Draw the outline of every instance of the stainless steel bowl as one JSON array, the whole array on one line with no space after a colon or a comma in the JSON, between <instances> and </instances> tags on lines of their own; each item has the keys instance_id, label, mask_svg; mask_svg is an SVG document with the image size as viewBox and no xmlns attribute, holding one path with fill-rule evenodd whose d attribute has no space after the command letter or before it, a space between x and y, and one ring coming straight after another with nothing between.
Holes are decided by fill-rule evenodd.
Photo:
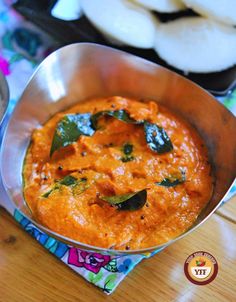
<instances>
[{"instance_id":1,"label":"stainless steel bowl","mask_svg":"<svg viewBox=\"0 0 236 302\"><path fill-rule=\"evenodd\" d=\"M2 74L0 71L0 126L2 130L3 125L2 127L3 120L7 110L9 99L9 93L8 86L6 80Z\"/></svg>"},{"instance_id":2,"label":"stainless steel bowl","mask_svg":"<svg viewBox=\"0 0 236 302\"><path fill-rule=\"evenodd\" d=\"M0 160L0 165L5 197L0 199L6 209L13 214L15 207L19 209L40 229L52 236L71 245L90 250L111 253L111 251L94 246L90 246L70 239L55 233L34 221L23 197L22 190L22 166L26 151L29 144L32 132L35 128L44 123L54 114L85 99L93 97L120 95L141 98L150 98L168 107L193 125L203 138L208 148L216 180L213 196L192 227L182 235L164 244L141 250L121 251L113 251L117 254L141 253L153 251L165 247L189 233L208 219L213 212L218 208L234 180L236 168L236 142L235 137L236 119L227 109L216 101L213 96L192 82L175 73L160 66L135 56L103 46L86 43L68 45L58 50L44 60L32 77L23 94L20 101L15 109L5 132Z\"/></svg>"}]
</instances>

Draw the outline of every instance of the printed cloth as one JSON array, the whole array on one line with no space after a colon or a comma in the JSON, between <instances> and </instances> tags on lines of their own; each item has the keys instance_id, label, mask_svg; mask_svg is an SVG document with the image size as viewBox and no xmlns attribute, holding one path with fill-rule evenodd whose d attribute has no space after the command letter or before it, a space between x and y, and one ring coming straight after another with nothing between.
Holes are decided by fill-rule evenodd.
<instances>
[{"instance_id":1,"label":"printed cloth","mask_svg":"<svg viewBox=\"0 0 236 302\"><path fill-rule=\"evenodd\" d=\"M56 47L55 42L37 28L27 22L11 8L12 1L6 1L0 0L0 69L7 79L10 90L10 105L8 111L8 115L10 114L21 94L26 84L39 62ZM97 253L91 251L79 249L61 242L49 236L41 231L35 226L19 211L15 209L14 217L23 228L27 232L49 251L84 278L99 287L105 294L110 294L133 268L141 261L159 252L159 249L153 253L136 255L116 255ZM236 89L228 97L219 100L236 115ZM235 185L227 197L230 198L236 191Z\"/></svg>"},{"instance_id":2,"label":"printed cloth","mask_svg":"<svg viewBox=\"0 0 236 302\"><path fill-rule=\"evenodd\" d=\"M14 217L20 224L26 232L27 232L49 251L84 278L98 287L105 293L108 294L112 293L118 285L133 268L141 261L146 258L148 258L160 251L161 250L157 250L153 253L121 256L91 252L91 251L79 249L68 245L53 238L44 233L37 228L19 211L15 209Z\"/></svg>"}]
</instances>

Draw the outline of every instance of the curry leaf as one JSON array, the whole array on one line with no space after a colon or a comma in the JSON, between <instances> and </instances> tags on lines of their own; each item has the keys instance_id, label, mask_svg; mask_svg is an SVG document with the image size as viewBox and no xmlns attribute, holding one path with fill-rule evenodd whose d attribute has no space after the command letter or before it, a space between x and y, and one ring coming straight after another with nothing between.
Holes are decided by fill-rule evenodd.
<instances>
[{"instance_id":1,"label":"curry leaf","mask_svg":"<svg viewBox=\"0 0 236 302\"><path fill-rule=\"evenodd\" d=\"M57 150L61 148L69 145L78 140L81 135L92 136L95 132L93 128L92 129L92 124L90 119L92 114L88 113L83 113L85 114L70 114L66 115L61 119L57 125L54 135L50 152L50 157Z\"/></svg>"},{"instance_id":2,"label":"curry leaf","mask_svg":"<svg viewBox=\"0 0 236 302\"><path fill-rule=\"evenodd\" d=\"M173 146L170 139L164 129L155 124L150 123L146 121L144 123L144 128L146 139L148 145L151 150L160 154L168 152L172 150L173 148Z\"/></svg>"},{"instance_id":3,"label":"curry leaf","mask_svg":"<svg viewBox=\"0 0 236 302\"><path fill-rule=\"evenodd\" d=\"M82 193L89 188L89 183L88 185L87 180L86 178L82 178L76 181L78 182L74 185L73 186L73 193L74 195L78 195Z\"/></svg>"},{"instance_id":4,"label":"curry leaf","mask_svg":"<svg viewBox=\"0 0 236 302\"><path fill-rule=\"evenodd\" d=\"M98 128L98 121L101 116L108 116L113 117L117 119L126 123L139 125L143 125L145 133L147 143L150 149L158 153L164 153L172 150L173 146L170 139L164 129L155 124L150 123L146 121L137 121L131 118L128 113L124 110L118 110L112 111L107 110L101 111L93 115L89 113L77 114L70 114L66 115L61 119L57 125L54 135L50 152L51 157L55 151L61 148L69 145L78 140L81 135L92 136ZM120 159L125 162L135 159L131 156L127 156L129 157ZM129 150L131 145L129 145L124 152L131 152ZM128 153L124 154L129 155Z\"/></svg>"},{"instance_id":5,"label":"curry leaf","mask_svg":"<svg viewBox=\"0 0 236 302\"><path fill-rule=\"evenodd\" d=\"M133 155L131 155L133 151L133 145L129 143L127 143L123 145L122 150L124 154L124 155L121 159L122 162L127 162L131 161L135 159Z\"/></svg>"},{"instance_id":6,"label":"curry leaf","mask_svg":"<svg viewBox=\"0 0 236 302\"><path fill-rule=\"evenodd\" d=\"M70 175L65 176L61 181L60 179L59 184L67 186L71 186L77 184L78 180L78 179Z\"/></svg>"},{"instance_id":7,"label":"curry leaf","mask_svg":"<svg viewBox=\"0 0 236 302\"><path fill-rule=\"evenodd\" d=\"M55 187L51 189L42 195L42 197L47 198L48 198L51 193L57 189L59 188L57 187Z\"/></svg>"},{"instance_id":8,"label":"curry leaf","mask_svg":"<svg viewBox=\"0 0 236 302\"><path fill-rule=\"evenodd\" d=\"M145 205L147 197L147 193L146 189L140 191L132 193L122 195L110 196L106 197L108 196L101 197L101 199L108 202L112 205L116 206L119 210L137 210L141 208Z\"/></svg>"},{"instance_id":9,"label":"curry leaf","mask_svg":"<svg viewBox=\"0 0 236 302\"><path fill-rule=\"evenodd\" d=\"M106 111L102 111L98 112L91 117L91 121L94 129L98 129L98 121L101 116L108 116L113 117L117 119L126 123L133 124L141 124L144 122L142 121L137 121L131 118L130 117L128 113L124 110L117 110L113 111L105 110Z\"/></svg>"},{"instance_id":10,"label":"curry leaf","mask_svg":"<svg viewBox=\"0 0 236 302\"><path fill-rule=\"evenodd\" d=\"M121 161L125 163L126 162L132 161L136 158L135 157L131 155L126 155L128 156L123 156L121 159Z\"/></svg>"},{"instance_id":11,"label":"curry leaf","mask_svg":"<svg viewBox=\"0 0 236 302\"><path fill-rule=\"evenodd\" d=\"M53 191L58 190L59 190L62 185L69 187L70 187L73 189L73 193L77 194L80 193L81 193L87 189L88 187L86 183L88 179L84 178L78 179L70 175L67 175L62 179L57 182L56 183L53 187L53 188L48 191L42 195L42 197L47 198Z\"/></svg>"},{"instance_id":12,"label":"curry leaf","mask_svg":"<svg viewBox=\"0 0 236 302\"><path fill-rule=\"evenodd\" d=\"M122 149L124 154L126 155L130 155L133 151L133 145L129 143L125 143L127 144L124 144Z\"/></svg>"},{"instance_id":13,"label":"curry leaf","mask_svg":"<svg viewBox=\"0 0 236 302\"><path fill-rule=\"evenodd\" d=\"M173 187L179 184L182 184L186 179L185 174L182 170L181 172L182 176L181 178L178 178L174 176L168 178L164 178L161 182L156 182L157 185L168 187Z\"/></svg>"}]
</instances>

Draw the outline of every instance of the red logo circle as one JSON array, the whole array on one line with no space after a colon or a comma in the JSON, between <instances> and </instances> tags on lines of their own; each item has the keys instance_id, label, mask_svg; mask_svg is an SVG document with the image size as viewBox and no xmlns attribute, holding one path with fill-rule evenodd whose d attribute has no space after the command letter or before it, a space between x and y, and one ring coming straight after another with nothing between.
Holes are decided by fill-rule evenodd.
<instances>
[{"instance_id":1,"label":"red logo circle","mask_svg":"<svg viewBox=\"0 0 236 302\"><path fill-rule=\"evenodd\" d=\"M216 278L218 271L218 264L214 256L213 257L210 253L203 251L197 251L190 255L189 255L184 264L184 271L186 276L188 280L194 284L199 285L205 285L210 283Z\"/></svg>"}]
</instances>

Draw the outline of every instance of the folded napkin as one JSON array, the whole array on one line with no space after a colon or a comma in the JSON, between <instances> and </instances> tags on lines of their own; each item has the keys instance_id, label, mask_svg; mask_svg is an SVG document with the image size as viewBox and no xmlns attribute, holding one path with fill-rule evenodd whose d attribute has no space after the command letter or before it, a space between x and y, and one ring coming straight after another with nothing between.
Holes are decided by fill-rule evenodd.
<instances>
[{"instance_id":1,"label":"folded napkin","mask_svg":"<svg viewBox=\"0 0 236 302\"><path fill-rule=\"evenodd\" d=\"M49 236L41 231L36 227L25 217L17 209L14 213L14 217L26 231L49 251L71 268L87 280L102 289L104 293L109 294L113 292L118 285L133 268L141 261L146 258L148 258L160 251L159 249L152 253L133 255L118 256L93 252L76 248L61 242Z\"/></svg>"},{"instance_id":2,"label":"folded napkin","mask_svg":"<svg viewBox=\"0 0 236 302\"><path fill-rule=\"evenodd\" d=\"M24 20L11 8L8 1L0 0L0 69L6 77L10 88L10 105L8 111L8 116L10 115L26 84L38 63L52 50L53 41L42 32ZM135 255L119 255L121 256L107 254L97 253L91 251L79 249L61 242L49 236L41 231L26 218L18 209L12 214L18 223L34 238L50 252L88 281L96 285L107 294L112 293L117 286L134 267L141 261L152 256L161 250L150 253ZM236 115L236 88L231 94L226 97L219 100ZM236 191L236 184L230 192L226 199L230 198Z\"/></svg>"}]
</instances>

